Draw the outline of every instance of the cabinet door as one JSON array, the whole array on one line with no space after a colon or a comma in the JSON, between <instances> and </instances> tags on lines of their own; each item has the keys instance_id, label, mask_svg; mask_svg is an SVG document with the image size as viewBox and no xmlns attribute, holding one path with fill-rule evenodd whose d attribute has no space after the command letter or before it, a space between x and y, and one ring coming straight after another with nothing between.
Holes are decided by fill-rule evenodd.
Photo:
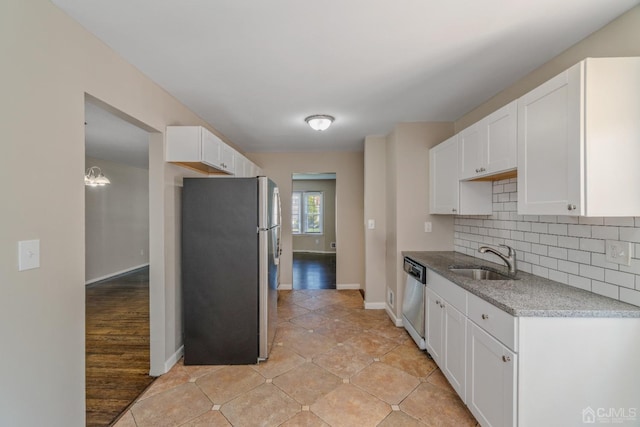
<instances>
[{"instance_id":1,"label":"cabinet door","mask_svg":"<svg viewBox=\"0 0 640 427\"><path fill-rule=\"evenodd\" d=\"M444 365L441 367L444 374L463 401L466 402L465 395L466 355L466 317L447 302L443 300L444 310L443 326L444 330Z\"/></svg>"},{"instance_id":2,"label":"cabinet door","mask_svg":"<svg viewBox=\"0 0 640 427\"><path fill-rule=\"evenodd\" d=\"M202 152L202 162L208 165L216 168L220 168L220 147L222 144L221 140L215 135L204 128L201 128Z\"/></svg>"},{"instance_id":3,"label":"cabinet door","mask_svg":"<svg viewBox=\"0 0 640 427\"><path fill-rule=\"evenodd\" d=\"M516 425L517 355L504 346L468 319L467 324L468 335L467 352L466 403L473 414L483 427L511 427Z\"/></svg>"},{"instance_id":4,"label":"cabinet door","mask_svg":"<svg viewBox=\"0 0 640 427\"><path fill-rule=\"evenodd\" d=\"M484 133L483 136L487 138L482 145L483 164L487 170L479 175L489 175L517 168L517 101L514 101L499 109L482 120Z\"/></svg>"},{"instance_id":5,"label":"cabinet door","mask_svg":"<svg viewBox=\"0 0 640 427\"><path fill-rule=\"evenodd\" d=\"M584 157L580 119L581 83L582 62L550 80L518 99L517 155L518 159L518 214L579 215L583 213L583 189L582 168Z\"/></svg>"},{"instance_id":6,"label":"cabinet door","mask_svg":"<svg viewBox=\"0 0 640 427\"><path fill-rule=\"evenodd\" d=\"M235 176L240 177L248 177L248 160L243 156L237 152L234 153L235 157Z\"/></svg>"},{"instance_id":7,"label":"cabinet door","mask_svg":"<svg viewBox=\"0 0 640 427\"><path fill-rule=\"evenodd\" d=\"M220 164L223 170L231 174L235 174L235 158L234 151L231 147L226 144L222 142L221 145L221 162Z\"/></svg>"},{"instance_id":8,"label":"cabinet door","mask_svg":"<svg viewBox=\"0 0 640 427\"><path fill-rule=\"evenodd\" d=\"M461 131L458 135L459 139L459 166L458 170L460 180L470 179L480 175L484 172L482 164L482 153L481 149L482 139L481 121Z\"/></svg>"},{"instance_id":9,"label":"cabinet door","mask_svg":"<svg viewBox=\"0 0 640 427\"><path fill-rule=\"evenodd\" d=\"M442 298L427 286L425 289L425 310L426 308L425 323L426 347L429 353L440 367L443 361L443 321Z\"/></svg>"},{"instance_id":10,"label":"cabinet door","mask_svg":"<svg viewBox=\"0 0 640 427\"><path fill-rule=\"evenodd\" d=\"M430 209L430 213L435 214L455 214L459 208L458 152L458 137L454 136L429 150Z\"/></svg>"},{"instance_id":11,"label":"cabinet door","mask_svg":"<svg viewBox=\"0 0 640 427\"><path fill-rule=\"evenodd\" d=\"M168 126L166 129L166 143L165 160L168 162L199 162L201 159L201 128L198 126Z\"/></svg>"}]
</instances>

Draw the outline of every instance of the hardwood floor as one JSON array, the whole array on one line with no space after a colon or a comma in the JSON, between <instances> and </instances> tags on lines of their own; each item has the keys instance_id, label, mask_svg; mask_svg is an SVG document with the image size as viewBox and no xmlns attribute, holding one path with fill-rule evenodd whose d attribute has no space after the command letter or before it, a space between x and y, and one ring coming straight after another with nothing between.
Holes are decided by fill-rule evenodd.
<instances>
[{"instance_id":1,"label":"hardwood floor","mask_svg":"<svg viewBox=\"0 0 640 427\"><path fill-rule=\"evenodd\" d=\"M106 426L112 423L155 378L149 376L149 269L145 268L134 272L88 286L86 290L86 426Z\"/></svg>"},{"instance_id":2,"label":"hardwood floor","mask_svg":"<svg viewBox=\"0 0 640 427\"><path fill-rule=\"evenodd\" d=\"M300 252L295 252L293 255L293 289L336 289L336 254L324 254Z\"/></svg>"}]
</instances>

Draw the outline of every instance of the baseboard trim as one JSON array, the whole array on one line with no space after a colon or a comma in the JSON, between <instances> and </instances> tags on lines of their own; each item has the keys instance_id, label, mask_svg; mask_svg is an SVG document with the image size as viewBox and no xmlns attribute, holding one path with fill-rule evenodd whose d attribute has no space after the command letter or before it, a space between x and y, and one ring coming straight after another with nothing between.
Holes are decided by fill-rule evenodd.
<instances>
[{"instance_id":1,"label":"baseboard trim","mask_svg":"<svg viewBox=\"0 0 640 427\"><path fill-rule=\"evenodd\" d=\"M337 290L360 290L361 288L360 284L337 284L336 287Z\"/></svg>"},{"instance_id":2,"label":"baseboard trim","mask_svg":"<svg viewBox=\"0 0 640 427\"><path fill-rule=\"evenodd\" d=\"M291 290L293 289L292 284L283 284L281 282L278 286L278 290Z\"/></svg>"},{"instance_id":3,"label":"baseboard trim","mask_svg":"<svg viewBox=\"0 0 640 427\"><path fill-rule=\"evenodd\" d=\"M386 303L382 302L365 302L365 309L386 309Z\"/></svg>"},{"instance_id":4,"label":"baseboard trim","mask_svg":"<svg viewBox=\"0 0 640 427\"><path fill-rule=\"evenodd\" d=\"M128 268L127 269L111 273L97 278L91 279L89 281L85 281L85 286L88 285L101 281L118 276L149 266L149 263L145 263L140 265Z\"/></svg>"},{"instance_id":5,"label":"baseboard trim","mask_svg":"<svg viewBox=\"0 0 640 427\"><path fill-rule=\"evenodd\" d=\"M181 346L169 359L165 361L164 368L164 373L165 373L169 372L174 365L178 362L183 355L184 353L184 346Z\"/></svg>"},{"instance_id":6,"label":"baseboard trim","mask_svg":"<svg viewBox=\"0 0 640 427\"><path fill-rule=\"evenodd\" d=\"M388 315L396 327L403 327L403 322L401 316L400 318L396 317L391 308L386 304L385 305L385 309Z\"/></svg>"}]
</instances>

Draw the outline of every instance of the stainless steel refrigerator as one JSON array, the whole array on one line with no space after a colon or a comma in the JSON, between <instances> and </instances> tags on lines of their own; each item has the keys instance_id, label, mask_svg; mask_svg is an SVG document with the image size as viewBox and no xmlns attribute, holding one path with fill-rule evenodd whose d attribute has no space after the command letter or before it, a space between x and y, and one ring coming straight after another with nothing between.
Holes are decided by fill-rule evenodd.
<instances>
[{"instance_id":1,"label":"stainless steel refrigerator","mask_svg":"<svg viewBox=\"0 0 640 427\"><path fill-rule=\"evenodd\" d=\"M184 340L184 365L235 364L252 364L268 357L275 333L277 310L278 267L280 251L280 201L277 185L266 177L246 178L185 178L182 194L182 288Z\"/></svg>"}]
</instances>

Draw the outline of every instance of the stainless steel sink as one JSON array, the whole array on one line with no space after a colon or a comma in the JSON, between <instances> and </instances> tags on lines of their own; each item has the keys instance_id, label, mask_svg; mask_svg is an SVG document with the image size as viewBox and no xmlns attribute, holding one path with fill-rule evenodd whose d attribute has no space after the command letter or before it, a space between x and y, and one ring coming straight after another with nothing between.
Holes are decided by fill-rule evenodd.
<instances>
[{"instance_id":1,"label":"stainless steel sink","mask_svg":"<svg viewBox=\"0 0 640 427\"><path fill-rule=\"evenodd\" d=\"M476 280L514 280L515 278L497 272L483 267L449 267L449 270L454 273L462 276Z\"/></svg>"}]
</instances>

